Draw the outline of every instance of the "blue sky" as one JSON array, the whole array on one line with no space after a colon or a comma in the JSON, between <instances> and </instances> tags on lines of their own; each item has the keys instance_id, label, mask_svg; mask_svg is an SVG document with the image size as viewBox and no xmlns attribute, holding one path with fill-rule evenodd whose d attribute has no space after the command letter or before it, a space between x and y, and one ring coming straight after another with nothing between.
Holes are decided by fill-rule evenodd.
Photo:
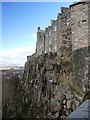
<instances>
[{"instance_id":1,"label":"blue sky","mask_svg":"<svg viewBox=\"0 0 90 120\"><path fill-rule=\"evenodd\" d=\"M43 29L49 25L50 25L51 21L51 19L56 19L58 11L59 13L60 11L60 7L63 6L68 6L72 3L68 2L3 2L2 5L2 45L0 48L0 64L5 65L15 64L19 64L23 65L25 63L27 56L28 55L32 55L30 54L34 53L36 45L36 31L38 26L39 26Z\"/></svg>"}]
</instances>

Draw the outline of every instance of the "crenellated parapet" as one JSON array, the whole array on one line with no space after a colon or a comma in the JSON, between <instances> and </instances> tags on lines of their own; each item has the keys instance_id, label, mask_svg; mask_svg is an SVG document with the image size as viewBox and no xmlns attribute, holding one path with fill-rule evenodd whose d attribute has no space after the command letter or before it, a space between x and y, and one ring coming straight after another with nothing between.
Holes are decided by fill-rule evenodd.
<instances>
[{"instance_id":1,"label":"crenellated parapet","mask_svg":"<svg viewBox=\"0 0 90 120\"><path fill-rule=\"evenodd\" d=\"M43 53L54 52L60 53L58 54L63 54L62 51L62 47L71 47L72 45L72 51L74 51L81 48L86 47L89 45L88 41L88 37L89 31L88 33L89 13L88 1L90 0L83 0L85 1L81 1L74 3L68 7L61 7L61 12L57 14L57 16L56 20L51 20L51 25L46 28L45 30L41 30L40 27L38 28L37 37L37 43L40 44L36 46L37 48L37 56Z\"/></svg>"},{"instance_id":2,"label":"crenellated parapet","mask_svg":"<svg viewBox=\"0 0 90 120\"><path fill-rule=\"evenodd\" d=\"M44 29L46 30L41 30L40 27L38 27L37 32L37 46L36 44L37 52L37 56L43 53L54 52L60 52L59 49L59 47L60 49L62 45L63 47L63 41L64 37L62 36L64 36L63 32L67 32L67 25L69 28L70 20L70 8L66 7L61 7L61 14L60 12L57 16L57 19L55 20L51 20L51 25L46 28Z\"/></svg>"},{"instance_id":3,"label":"crenellated parapet","mask_svg":"<svg viewBox=\"0 0 90 120\"><path fill-rule=\"evenodd\" d=\"M36 48L37 56L43 53L44 51L44 44L45 46L44 38L44 34L46 32L39 27L37 29L37 39Z\"/></svg>"}]
</instances>

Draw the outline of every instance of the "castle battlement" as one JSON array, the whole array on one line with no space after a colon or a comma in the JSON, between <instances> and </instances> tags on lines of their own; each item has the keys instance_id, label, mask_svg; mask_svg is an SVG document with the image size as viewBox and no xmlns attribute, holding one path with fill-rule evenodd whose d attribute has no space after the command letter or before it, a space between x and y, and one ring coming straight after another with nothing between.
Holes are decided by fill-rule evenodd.
<instances>
[{"instance_id":1,"label":"castle battlement","mask_svg":"<svg viewBox=\"0 0 90 120\"><path fill-rule=\"evenodd\" d=\"M81 48L88 46L88 0L84 1L81 1L74 3L68 7L61 7L61 13L58 13L57 16L56 20L51 20L51 25L46 28L44 29L46 30L41 30L40 27L37 29L37 42L36 46L37 52L37 56L43 53L54 52L60 53L58 54L63 54L63 49L62 49L64 46L64 51L67 51L67 47L71 47L72 45L72 51L74 51Z\"/></svg>"}]
</instances>

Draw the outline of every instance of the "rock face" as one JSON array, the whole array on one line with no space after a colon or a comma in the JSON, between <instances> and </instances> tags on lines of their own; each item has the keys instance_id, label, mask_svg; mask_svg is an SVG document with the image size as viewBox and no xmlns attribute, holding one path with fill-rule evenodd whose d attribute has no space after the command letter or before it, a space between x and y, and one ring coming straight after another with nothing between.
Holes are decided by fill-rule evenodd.
<instances>
[{"instance_id":1,"label":"rock face","mask_svg":"<svg viewBox=\"0 0 90 120\"><path fill-rule=\"evenodd\" d=\"M43 54L37 57L36 57L25 64L24 78L23 83L23 93L24 91L23 100L23 104L25 104L25 107L22 113L22 117L28 118L26 117L45 118L66 118L74 109L78 107L78 105L82 102L82 98L84 93L80 87L78 86L77 81L74 81L73 76L72 57L72 55L68 56L70 57L65 58L65 56L63 56L60 58L58 63L58 57L57 53L49 53L47 54Z\"/></svg>"},{"instance_id":2,"label":"rock face","mask_svg":"<svg viewBox=\"0 0 90 120\"><path fill-rule=\"evenodd\" d=\"M78 83L79 86L83 88L81 89L84 91L90 90L90 83L89 79L90 79L89 75L90 71L90 64L89 66L90 62L90 51L89 53L90 49L90 46L89 48L85 47L85 48L77 50L73 52L73 71L75 79Z\"/></svg>"}]
</instances>

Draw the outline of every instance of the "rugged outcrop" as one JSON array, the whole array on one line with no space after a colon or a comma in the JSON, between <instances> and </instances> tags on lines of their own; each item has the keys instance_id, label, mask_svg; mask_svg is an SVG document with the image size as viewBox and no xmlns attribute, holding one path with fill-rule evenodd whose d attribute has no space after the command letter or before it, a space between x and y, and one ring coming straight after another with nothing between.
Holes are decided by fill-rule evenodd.
<instances>
[{"instance_id":1,"label":"rugged outcrop","mask_svg":"<svg viewBox=\"0 0 90 120\"><path fill-rule=\"evenodd\" d=\"M22 117L27 118L27 117L42 118L58 118L58 117L62 118L66 118L69 114L71 112L76 108L77 108L79 104L81 104L84 93L84 91L79 86L76 80L74 80L73 73L73 67L72 58L72 54L67 57L63 56L59 57L59 61L57 53L49 53L47 54L43 54L30 60L31 61L26 62L25 67L23 85L23 90L24 94L23 98L23 102L25 105L25 107L22 112Z\"/></svg>"},{"instance_id":2,"label":"rugged outcrop","mask_svg":"<svg viewBox=\"0 0 90 120\"><path fill-rule=\"evenodd\" d=\"M65 118L73 111L84 101L88 98L90 98L90 96L85 96L84 95L85 94L88 89L89 91L89 83L88 85L89 78L89 74L87 74L87 66L89 69L89 53L88 51L90 47L87 49L88 48L79 49L72 53L70 48L68 54L63 54L60 56L56 53L49 53L43 54L37 57L36 57L32 55L29 60L25 63L24 74L22 79L18 79L17 75L15 76L10 77L10 79L5 79L4 74L2 78L3 82L2 86L3 88L3 106L2 115L3 119L10 118L61 118ZM83 95L84 97L84 99L83 100Z\"/></svg>"},{"instance_id":3,"label":"rugged outcrop","mask_svg":"<svg viewBox=\"0 0 90 120\"><path fill-rule=\"evenodd\" d=\"M73 76L77 82L79 87L84 91L88 91L89 90L90 92L90 46L88 47L84 47L83 49L79 49L73 52L73 62L72 60L73 66L73 75L75 76Z\"/></svg>"}]
</instances>

